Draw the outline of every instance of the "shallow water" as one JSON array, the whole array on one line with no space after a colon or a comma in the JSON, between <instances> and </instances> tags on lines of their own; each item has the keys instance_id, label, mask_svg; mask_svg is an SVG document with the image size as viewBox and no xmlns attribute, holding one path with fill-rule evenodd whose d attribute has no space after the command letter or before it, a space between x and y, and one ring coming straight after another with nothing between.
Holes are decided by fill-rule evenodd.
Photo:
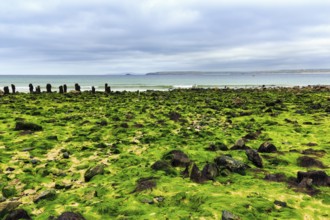
<instances>
[{"instance_id":1,"label":"shallow water","mask_svg":"<svg viewBox=\"0 0 330 220\"><path fill-rule=\"evenodd\" d=\"M105 83L108 83L113 91L125 91L163 90L167 90L175 88L189 88L193 87L206 88L222 88L226 86L231 88L240 87L256 87L264 85L269 87L272 86L296 86L319 85L330 85L330 73L318 74L307 73L301 74L264 74L260 73L256 74L250 73L230 73L226 74L214 74L192 75L68 75L64 76L46 75L25 76L19 75L0 75L0 88L14 84L18 92L29 92L29 87L28 86L31 82L35 87L39 84L44 92L47 83L51 83L55 91L60 85L67 84L69 90L74 89L74 84L79 83L82 90L90 90L93 85L97 89L95 90L103 91Z\"/></svg>"}]
</instances>

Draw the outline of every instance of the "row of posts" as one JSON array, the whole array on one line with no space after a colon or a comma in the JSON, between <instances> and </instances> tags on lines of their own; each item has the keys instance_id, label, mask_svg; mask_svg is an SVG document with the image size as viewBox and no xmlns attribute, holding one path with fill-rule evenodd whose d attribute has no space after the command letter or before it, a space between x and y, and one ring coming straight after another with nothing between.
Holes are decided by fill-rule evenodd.
<instances>
[{"instance_id":1,"label":"row of posts","mask_svg":"<svg viewBox=\"0 0 330 220\"><path fill-rule=\"evenodd\" d=\"M29 87L29 91L31 94L34 93L39 94L41 93L41 89L40 86L37 86L34 92L34 87L30 82ZM60 94L67 93L67 85L65 84L60 86L59 87L59 92ZM111 94L111 88L106 82L105 87L105 93L109 94L110 92ZM47 84L46 87L46 92L48 93L52 93L52 86L51 84ZM81 88L79 84L77 82L75 85L75 91L77 92L81 92ZM6 86L4 88L4 94L10 94L9 88L10 87ZM14 95L16 92L16 88L14 84L11 84L12 92ZM91 91L94 95L96 92L94 85L93 87L92 85Z\"/></svg>"}]
</instances>

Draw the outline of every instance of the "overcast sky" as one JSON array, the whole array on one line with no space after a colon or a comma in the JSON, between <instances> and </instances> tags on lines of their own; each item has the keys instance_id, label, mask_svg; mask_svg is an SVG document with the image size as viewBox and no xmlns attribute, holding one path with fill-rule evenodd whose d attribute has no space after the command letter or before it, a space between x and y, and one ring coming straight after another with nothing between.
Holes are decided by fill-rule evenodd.
<instances>
[{"instance_id":1,"label":"overcast sky","mask_svg":"<svg viewBox=\"0 0 330 220\"><path fill-rule=\"evenodd\" d=\"M141 73L160 71L175 71L192 70L203 71L294 69L311 68L330 68L330 1L324 0L131 0L0 0L0 74L96 74Z\"/></svg>"}]
</instances>

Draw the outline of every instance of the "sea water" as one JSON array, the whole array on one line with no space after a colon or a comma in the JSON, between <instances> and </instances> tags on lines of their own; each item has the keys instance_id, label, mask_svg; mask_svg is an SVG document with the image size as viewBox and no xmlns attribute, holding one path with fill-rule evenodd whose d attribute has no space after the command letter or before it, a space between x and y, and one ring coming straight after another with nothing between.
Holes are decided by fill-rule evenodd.
<instances>
[{"instance_id":1,"label":"sea water","mask_svg":"<svg viewBox=\"0 0 330 220\"><path fill-rule=\"evenodd\" d=\"M281 86L279 87L318 85L330 85L330 73L314 74L316 73L292 74L282 74L242 73L229 73L227 74L199 74L165 75L33 75L0 75L0 88L2 91L4 86L15 85L18 92L28 92L30 82L35 87L39 85L42 91L46 91L46 84L51 83L53 91L57 91L60 85L66 84L69 90L74 90L74 83L78 83L83 91L88 90L93 86L99 91L104 91L104 83L108 83L112 91L123 91L168 90L178 88L222 88L226 87L233 88L245 88L265 86L270 87Z\"/></svg>"}]
</instances>

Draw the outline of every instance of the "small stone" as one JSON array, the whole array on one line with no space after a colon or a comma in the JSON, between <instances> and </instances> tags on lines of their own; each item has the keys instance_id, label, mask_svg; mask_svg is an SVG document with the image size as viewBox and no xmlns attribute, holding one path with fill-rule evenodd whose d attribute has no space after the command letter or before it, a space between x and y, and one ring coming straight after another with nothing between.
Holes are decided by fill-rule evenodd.
<instances>
[{"instance_id":1,"label":"small stone","mask_svg":"<svg viewBox=\"0 0 330 220\"><path fill-rule=\"evenodd\" d=\"M190 162L190 160L187 155L183 152L179 150L172 150L163 156L163 159L172 161L171 162L171 165L175 167L186 167Z\"/></svg>"},{"instance_id":2,"label":"small stone","mask_svg":"<svg viewBox=\"0 0 330 220\"><path fill-rule=\"evenodd\" d=\"M258 152L265 153L272 153L277 151L277 150L276 146L268 142L263 142L265 143L261 144L258 150Z\"/></svg>"},{"instance_id":3,"label":"small stone","mask_svg":"<svg viewBox=\"0 0 330 220\"><path fill-rule=\"evenodd\" d=\"M69 212L65 212L61 214L56 220L87 220L79 213Z\"/></svg>"},{"instance_id":4,"label":"small stone","mask_svg":"<svg viewBox=\"0 0 330 220\"><path fill-rule=\"evenodd\" d=\"M104 172L104 165L102 164L98 165L97 165L88 169L85 174L84 176L85 182L89 182L93 177L97 175L105 173Z\"/></svg>"},{"instance_id":5,"label":"small stone","mask_svg":"<svg viewBox=\"0 0 330 220\"><path fill-rule=\"evenodd\" d=\"M214 160L219 169L227 169L231 171L232 172L238 173L242 175L245 175L245 171L248 167L247 165L240 161L234 159L228 156L222 156L215 158L215 160Z\"/></svg>"},{"instance_id":6,"label":"small stone","mask_svg":"<svg viewBox=\"0 0 330 220\"><path fill-rule=\"evenodd\" d=\"M31 218L28 214L24 209L18 209L11 211L7 216L5 219L6 220L18 220L20 219L25 220L31 220Z\"/></svg>"},{"instance_id":7,"label":"small stone","mask_svg":"<svg viewBox=\"0 0 330 220\"><path fill-rule=\"evenodd\" d=\"M282 207L287 207L287 203L285 202L280 201L276 200L275 199L274 204Z\"/></svg>"},{"instance_id":8,"label":"small stone","mask_svg":"<svg viewBox=\"0 0 330 220\"><path fill-rule=\"evenodd\" d=\"M260 156L256 150L251 149L247 149L246 152L246 156L247 154L248 160L249 160L256 166L260 168L262 168L263 167L262 160Z\"/></svg>"},{"instance_id":9,"label":"small stone","mask_svg":"<svg viewBox=\"0 0 330 220\"><path fill-rule=\"evenodd\" d=\"M9 167L7 167L6 170L7 171L11 172L15 170L15 168Z\"/></svg>"},{"instance_id":10,"label":"small stone","mask_svg":"<svg viewBox=\"0 0 330 220\"><path fill-rule=\"evenodd\" d=\"M0 203L0 216L4 215L13 210L17 208L21 203L16 201L10 201L8 202L4 202Z\"/></svg>"},{"instance_id":11,"label":"small stone","mask_svg":"<svg viewBox=\"0 0 330 220\"><path fill-rule=\"evenodd\" d=\"M241 218L228 211L224 210L222 212L222 220L240 220Z\"/></svg>"},{"instance_id":12,"label":"small stone","mask_svg":"<svg viewBox=\"0 0 330 220\"><path fill-rule=\"evenodd\" d=\"M70 158L69 157L69 153L68 152L64 152L63 154L63 158L66 159Z\"/></svg>"}]
</instances>

